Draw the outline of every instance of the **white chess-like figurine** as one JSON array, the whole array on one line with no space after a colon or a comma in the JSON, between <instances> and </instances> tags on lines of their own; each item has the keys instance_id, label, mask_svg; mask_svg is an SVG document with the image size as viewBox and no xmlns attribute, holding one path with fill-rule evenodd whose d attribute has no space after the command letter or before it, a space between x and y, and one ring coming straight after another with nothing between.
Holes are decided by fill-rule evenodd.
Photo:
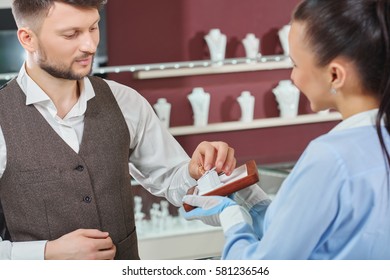
<instances>
[{"instance_id":1,"label":"white chess-like figurine","mask_svg":"<svg viewBox=\"0 0 390 280\"><path fill-rule=\"evenodd\" d=\"M252 33L248 33L244 39L242 41L243 44L245 49L246 57L250 59L255 59L259 56L261 55L259 51L260 44L260 40Z\"/></svg>"},{"instance_id":2,"label":"white chess-like figurine","mask_svg":"<svg viewBox=\"0 0 390 280\"><path fill-rule=\"evenodd\" d=\"M152 207L150 210L150 218L152 226L154 231L158 232L161 230L161 226L160 222L161 218L160 204L158 203L154 203L153 202Z\"/></svg>"},{"instance_id":3,"label":"white chess-like figurine","mask_svg":"<svg viewBox=\"0 0 390 280\"><path fill-rule=\"evenodd\" d=\"M218 63L222 63L222 62L225 58L227 39L226 35L222 34L220 30L221 29L214 28L216 29L211 29L207 35L206 34L204 38L208 46L210 53L210 57L213 62Z\"/></svg>"},{"instance_id":4,"label":"white chess-like figurine","mask_svg":"<svg viewBox=\"0 0 390 280\"><path fill-rule=\"evenodd\" d=\"M171 228L172 224L172 216L170 215L169 208L169 202L165 200L161 200L160 202L161 214L161 219L162 227L163 229L167 229Z\"/></svg>"},{"instance_id":5,"label":"white chess-like figurine","mask_svg":"<svg viewBox=\"0 0 390 280\"><path fill-rule=\"evenodd\" d=\"M168 217L170 215L169 212L169 205L168 201L164 200L161 200L160 203L160 205L162 217Z\"/></svg>"},{"instance_id":6,"label":"white chess-like figurine","mask_svg":"<svg viewBox=\"0 0 390 280\"><path fill-rule=\"evenodd\" d=\"M142 211L142 206L143 206L142 202L142 198L139 196L134 196L134 211L136 220L142 220L145 216L145 215Z\"/></svg>"},{"instance_id":7,"label":"white chess-like figurine","mask_svg":"<svg viewBox=\"0 0 390 280\"><path fill-rule=\"evenodd\" d=\"M193 90L187 97L191 104L193 112L194 122L194 126L205 126L208 124L208 120L210 101L210 94L205 92L204 93L204 89L200 87L197 87L193 89Z\"/></svg>"},{"instance_id":8,"label":"white chess-like figurine","mask_svg":"<svg viewBox=\"0 0 390 280\"><path fill-rule=\"evenodd\" d=\"M281 117L288 118L296 117L298 114L299 99L300 95L300 90L293 84L291 80L283 80L279 82L278 86L273 89L272 91L274 94L278 103Z\"/></svg>"},{"instance_id":9,"label":"white chess-like figurine","mask_svg":"<svg viewBox=\"0 0 390 280\"><path fill-rule=\"evenodd\" d=\"M288 36L292 25L288 24L284 26L278 31L278 36L281 43L282 49L283 47L284 54L285 56L289 56L289 51Z\"/></svg>"},{"instance_id":10,"label":"white chess-like figurine","mask_svg":"<svg viewBox=\"0 0 390 280\"><path fill-rule=\"evenodd\" d=\"M249 122L253 120L255 99L251 94L249 91L243 91L239 97L237 97L237 100L240 106L241 110L241 116L240 121L245 122Z\"/></svg>"},{"instance_id":11,"label":"white chess-like figurine","mask_svg":"<svg viewBox=\"0 0 390 280\"><path fill-rule=\"evenodd\" d=\"M159 98L155 104L153 106L155 110L157 115L162 123L166 128L169 128L170 123L170 119L171 105L172 104L168 103L166 98Z\"/></svg>"},{"instance_id":12,"label":"white chess-like figurine","mask_svg":"<svg viewBox=\"0 0 390 280\"><path fill-rule=\"evenodd\" d=\"M134 213L135 221L137 228L137 232L139 233L143 233L144 228L144 224L145 220L144 221L145 215L146 214L142 212L142 206L143 206L142 202L142 198L139 196L134 196Z\"/></svg>"}]
</instances>

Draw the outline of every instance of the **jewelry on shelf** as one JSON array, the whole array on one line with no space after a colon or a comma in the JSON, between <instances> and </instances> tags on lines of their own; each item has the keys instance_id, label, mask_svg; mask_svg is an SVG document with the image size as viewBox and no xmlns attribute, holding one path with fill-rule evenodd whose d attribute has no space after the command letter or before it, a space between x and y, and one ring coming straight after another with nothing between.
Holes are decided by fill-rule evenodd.
<instances>
[{"instance_id":1,"label":"jewelry on shelf","mask_svg":"<svg viewBox=\"0 0 390 280\"><path fill-rule=\"evenodd\" d=\"M237 97L237 102L239 103L241 110L241 116L240 121L245 122L250 122L253 120L254 112L255 98L251 94L249 91L243 91L239 97Z\"/></svg>"},{"instance_id":2,"label":"jewelry on shelf","mask_svg":"<svg viewBox=\"0 0 390 280\"><path fill-rule=\"evenodd\" d=\"M112 73L116 74L130 72L137 79L146 79L166 77L178 77L183 76L182 73L191 70L196 71L190 75L214 74L219 73L216 68L212 68L213 64L211 60L196 60L194 61L186 61L161 63L141 64L129 65L107 66L95 68L92 69L92 75L103 75ZM287 57L283 55L269 55L258 57L254 60L244 57L223 59L222 66L227 66L226 70L219 66L221 73L227 73L251 71L269 70L276 69L290 69L292 66L291 60ZM18 75L18 73L0 73L0 80L10 80ZM165 75L160 74L165 72L169 73ZM146 78L144 75L148 73L149 73Z\"/></svg>"},{"instance_id":3,"label":"jewelry on shelf","mask_svg":"<svg viewBox=\"0 0 390 280\"><path fill-rule=\"evenodd\" d=\"M260 44L260 40L252 33L248 33L244 39L242 40L247 58L251 59L255 59L261 55L259 51Z\"/></svg>"},{"instance_id":4,"label":"jewelry on shelf","mask_svg":"<svg viewBox=\"0 0 390 280\"><path fill-rule=\"evenodd\" d=\"M210 94L205 92L204 93L204 89L200 87L197 87L193 89L193 90L187 97L191 104L193 112L194 122L194 126L206 126L208 122L208 118L210 102Z\"/></svg>"},{"instance_id":5,"label":"jewelry on shelf","mask_svg":"<svg viewBox=\"0 0 390 280\"><path fill-rule=\"evenodd\" d=\"M299 99L300 95L300 90L293 84L291 80L281 80L277 86L272 91L274 94L279 105L280 115L283 118L292 118L297 116L298 114Z\"/></svg>"},{"instance_id":6,"label":"jewelry on shelf","mask_svg":"<svg viewBox=\"0 0 390 280\"><path fill-rule=\"evenodd\" d=\"M292 25L288 24L284 26L278 31L278 36L281 43L282 49L283 47L284 54L285 56L289 56L289 51L288 36Z\"/></svg>"},{"instance_id":7,"label":"jewelry on shelf","mask_svg":"<svg viewBox=\"0 0 390 280\"><path fill-rule=\"evenodd\" d=\"M226 35L222 34L220 30L220 29L215 28L217 29L211 29L207 35L204 38L208 46L210 53L211 61L217 64L217 65L221 64L222 66L222 62L225 58L225 54L227 41Z\"/></svg>"},{"instance_id":8,"label":"jewelry on shelf","mask_svg":"<svg viewBox=\"0 0 390 280\"><path fill-rule=\"evenodd\" d=\"M155 104L153 106L157 115L164 126L164 127L169 128L170 123L170 119L171 105L172 104L168 103L166 98L159 98Z\"/></svg>"}]
</instances>

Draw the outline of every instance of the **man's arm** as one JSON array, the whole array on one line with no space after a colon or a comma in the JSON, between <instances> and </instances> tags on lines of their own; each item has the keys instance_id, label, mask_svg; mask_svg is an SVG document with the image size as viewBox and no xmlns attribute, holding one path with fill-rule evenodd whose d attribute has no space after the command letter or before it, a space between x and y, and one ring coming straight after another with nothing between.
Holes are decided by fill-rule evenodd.
<instances>
[{"instance_id":1,"label":"man's arm","mask_svg":"<svg viewBox=\"0 0 390 280\"><path fill-rule=\"evenodd\" d=\"M189 188L196 185L196 180L202 175L199 171L199 165L201 165L207 170L215 166L217 167L217 171L223 171L228 174L235 168L234 150L228 147L227 143L219 142L203 142L196 148L190 160L188 155L176 140L170 133L161 123L151 106L146 99L133 89L110 80L106 80L112 91L116 99L127 124L130 134L130 146L131 154L129 160L130 172L133 178L152 194L158 196L167 198L171 203L177 206L181 206L183 197Z\"/></svg>"},{"instance_id":2,"label":"man's arm","mask_svg":"<svg viewBox=\"0 0 390 280\"><path fill-rule=\"evenodd\" d=\"M47 241L41 241L19 242L11 242L7 240L3 240L0 236L0 259L5 260L43 260L44 258L45 247Z\"/></svg>"},{"instance_id":3,"label":"man's arm","mask_svg":"<svg viewBox=\"0 0 390 280\"><path fill-rule=\"evenodd\" d=\"M58 239L50 241L11 242L0 237L0 259L7 260L24 260L65 259L80 260L84 259L95 260L100 260L113 259L116 252L116 248L107 232L103 232L93 229L79 229L63 236Z\"/></svg>"}]
</instances>

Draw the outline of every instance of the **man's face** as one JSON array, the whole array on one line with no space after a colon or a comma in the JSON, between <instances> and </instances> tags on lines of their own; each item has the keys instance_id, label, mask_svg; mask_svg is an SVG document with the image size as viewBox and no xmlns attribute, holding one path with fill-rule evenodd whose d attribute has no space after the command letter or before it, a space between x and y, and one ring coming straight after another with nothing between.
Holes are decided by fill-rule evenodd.
<instances>
[{"instance_id":1,"label":"man's face","mask_svg":"<svg viewBox=\"0 0 390 280\"><path fill-rule=\"evenodd\" d=\"M67 4L56 2L50 10L47 17L44 20L38 35L38 45L34 57L35 62L45 71L49 74L57 78L73 80L78 80L89 74L92 70L93 60L99 41L99 33L98 22L100 18L97 9L85 9L77 8Z\"/></svg>"}]
</instances>

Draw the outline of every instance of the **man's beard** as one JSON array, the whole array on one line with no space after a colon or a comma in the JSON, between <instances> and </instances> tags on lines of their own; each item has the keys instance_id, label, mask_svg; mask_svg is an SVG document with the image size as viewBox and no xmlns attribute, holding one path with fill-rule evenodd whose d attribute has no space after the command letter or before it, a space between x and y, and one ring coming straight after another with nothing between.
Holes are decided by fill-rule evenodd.
<instances>
[{"instance_id":1,"label":"man's beard","mask_svg":"<svg viewBox=\"0 0 390 280\"><path fill-rule=\"evenodd\" d=\"M88 73L86 74L78 74L74 72L71 68L71 66L68 67L62 64L62 65L58 64L50 63L47 59L45 52L41 49L40 56L38 59L38 63L41 69L42 69L52 76L58 78L70 80L79 80L90 74L91 75L94 56L93 55L92 60L90 68ZM92 54L86 54L82 57L80 57L75 60L89 57Z\"/></svg>"}]
</instances>

